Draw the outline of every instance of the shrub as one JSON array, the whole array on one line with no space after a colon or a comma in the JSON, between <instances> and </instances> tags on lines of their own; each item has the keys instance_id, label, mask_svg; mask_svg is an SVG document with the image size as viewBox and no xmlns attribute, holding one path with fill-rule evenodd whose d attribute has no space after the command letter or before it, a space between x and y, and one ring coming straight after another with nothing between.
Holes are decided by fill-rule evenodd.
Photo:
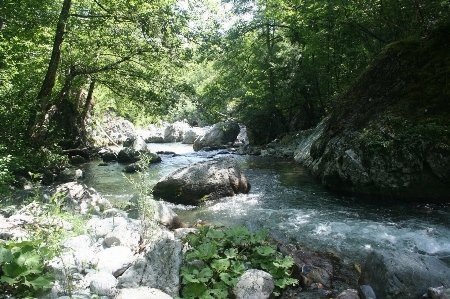
<instances>
[{"instance_id":1,"label":"shrub","mask_svg":"<svg viewBox=\"0 0 450 299\"><path fill-rule=\"evenodd\" d=\"M181 267L182 289L182 299L191 299L221 299L230 298L229 294L232 288L246 269L254 268L263 270L274 276L276 288L273 295L279 295L280 290L290 285L295 285L298 281L290 277L292 267L294 262L291 256L284 256L278 251L275 243L269 236L268 230L259 231L253 234L245 227L237 226L226 229L205 226L200 228L197 232L188 234L185 240L190 247L184 255L185 266Z\"/></svg>"}]
</instances>

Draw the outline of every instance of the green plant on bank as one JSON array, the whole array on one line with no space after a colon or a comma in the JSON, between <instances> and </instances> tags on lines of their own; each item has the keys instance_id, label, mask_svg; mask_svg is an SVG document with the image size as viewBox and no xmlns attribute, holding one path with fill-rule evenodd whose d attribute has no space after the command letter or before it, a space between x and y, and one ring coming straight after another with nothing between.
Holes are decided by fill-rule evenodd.
<instances>
[{"instance_id":1,"label":"green plant on bank","mask_svg":"<svg viewBox=\"0 0 450 299\"><path fill-rule=\"evenodd\" d=\"M50 271L44 264L54 258L61 257L63 248L61 244L63 240L72 235L77 235L84 232L85 216L62 211L61 208L65 197L63 193L58 193L51 196L48 203L43 203L39 186L36 181L37 175L30 173L36 191L33 197L23 204L29 207L26 212L35 217L35 221L29 224L25 227L30 235L20 240L11 240L0 243L0 289L2 293L23 298L33 298L52 288L54 281L54 277ZM65 277L65 289L67 294L71 295L72 285L72 280L68 272L63 269L66 273ZM63 226L63 221L71 223L74 229L68 233Z\"/></svg>"},{"instance_id":2,"label":"green plant on bank","mask_svg":"<svg viewBox=\"0 0 450 299\"><path fill-rule=\"evenodd\" d=\"M34 240L16 241L7 241L0 244L0 289L4 290L8 293L14 295L18 295L22 298L29 298L38 293L52 288L54 280L53 275L46 270L43 263L50 253L49 248L43 244L43 240L35 239Z\"/></svg>"},{"instance_id":3,"label":"green plant on bank","mask_svg":"<svg viewBox=\"0 0 450 299\"><path fill-rule=\"evenodd\" d=\"M297 280L290 277L292 267L294 263L292 257L283 255L276 250L277 246L269 236L268 230L262 230L253 234L246 227L238 226L225 229L207 226L201 227L197 232L188 234L184 240L191 246L184 255L184 265L181 269L180 273L182 280L181 299L221 299L230 298L229 294L232 288L246 269L261 269L271 274L275 280L275 287L274 295L279 296L281 290L289 286L297 284Z\"/></svg>"},{"instance_id":4,"label":"green plant on bank","mask_svg":"<svg viewBox=\"0 0 450 299\"><path fill-rule=\"evenodd\" d=\"M138 196L136 197L136 201L132 203L133 207L137 210L139 217L141 221L141 239L144 240L149 238L151 234L151 230L157 226L156 216L157 208L157 204L155 200L154 201L150 195L151 193L151 188L149 184L150 180L150 176L148 171L146 171L150 165L151 157L147 155L141 155L138 162L140 171L137 172L138 177L136 179L131 175L128 176L124 175L125 179L134 186L138 193Z\"/></svg>"}]
</instances>

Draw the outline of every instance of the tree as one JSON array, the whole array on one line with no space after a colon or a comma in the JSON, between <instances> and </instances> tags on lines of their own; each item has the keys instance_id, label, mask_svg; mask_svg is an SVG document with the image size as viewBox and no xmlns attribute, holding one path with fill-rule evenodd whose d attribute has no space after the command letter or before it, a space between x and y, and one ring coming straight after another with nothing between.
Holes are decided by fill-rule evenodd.
<instances>
[{"instance_id":1,"label":"tree","mask_svg":"<svg viewBox=\"0 0 450 299\"><path fill-rule=\"evenodd\" d=\"M64 0L56 29L52 54L45 79L37 97L41 104L33 136L37 145L41 145L45 139L49 124L56 112L61 113L57 127L65 129L60 134L69 140L86 135L75 128L83 128L83 119L87 116L92 96L87 97L88 101L74 96L82 88L89 86L92 91L97 83L103 85L114 91L138 98L134 100L144 102L149 101L162 103L161 81L168 83L173 76L175 66L181 66L179 33L184 16L174 12L174 2L164 0L156 2L143 1L81 1L71 10L71 0ZM58 71L60 75L59 91L53 91ZM160 74L159 82L150 81ZM79 140L75 145L85 142L85 140ZM72 113L83 117L72 117ZM173 73L166 72L173 69ZM65 112L60 108L65 107ZM125 80L126 84L120 83Z\"/></svg>"},{"instance_id":2,"label":"tree","mask_svg":"<svg viewBox=\"0 0 450 299\"><path fill-rule=\"evenodd\" d=\"M285 131L310 128L314 125L335 106L336 95L345 90L366 68L375 56L389 43L408 36L428 34L429 28L446 21L449 13L449 4L445 1L356 1L340 0L297 1L273 0L243 0L233 1L235 13L242 17L223 37L220 44L223 54L214 61L216 78L202 91L201 100L202 105L220 111L222 115L234 115L253 129L269 135L259 139L264 142L280 134L279 127ZM277 130L273 130L274 125L266 120L276 118Z\"/></svg>"}]
</instances>

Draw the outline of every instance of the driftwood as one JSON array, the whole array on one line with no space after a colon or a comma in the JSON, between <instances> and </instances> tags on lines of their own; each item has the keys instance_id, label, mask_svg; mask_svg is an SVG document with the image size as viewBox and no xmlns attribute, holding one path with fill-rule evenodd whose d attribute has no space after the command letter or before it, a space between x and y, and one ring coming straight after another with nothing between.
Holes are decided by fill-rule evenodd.
<instances>
[{"instance_id":1,"label":"driftwood","mask_svg":"<svg viewBox=\"0 0 450 299\"><path fill-rule=\"evenodd\" d=\"M98 127L105 135L114 145L119 146L106 132L97 120L96 123L96 124Z\"/></svg>"}]
</instances>

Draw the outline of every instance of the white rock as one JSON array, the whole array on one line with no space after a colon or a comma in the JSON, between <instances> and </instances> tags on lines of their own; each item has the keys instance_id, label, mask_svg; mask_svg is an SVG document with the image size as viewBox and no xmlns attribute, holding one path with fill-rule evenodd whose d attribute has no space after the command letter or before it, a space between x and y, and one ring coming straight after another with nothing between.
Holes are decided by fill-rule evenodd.
<instances>
[{"instance_id":1,"label":"white rock","mask_svg":"<svg viewBox=\"0 0 450 299\"><path fill-rule=\"evenodd\" d=\"M117 284L117 280L112 274L105 272L101 271L92 275L90 278L91 279L90 288L91 292L98 295L109 295L116 286Z\"/></svg>"},{"instance_id":2,"label":"white rock","mask_svg":"<svg viewBox=\"0 0 450 299\"><path fill-rule=\"evenodd\" d=\"M139 288L125 289L120 289L115 299L168 299L172 299L172 297L165 293L157 289L146 287L137 287Z\"/></svg>"},{"instance_id":3,"label":"white rock","mask_svg":"<svg viewBox=\"0 0 450 299\"><path fill-rule=\"evenodd\" d=\"M268 299L272 293L274 288L274 280L272 276L268 273L261 270L249 269L238 279L238 283L234 286L233 291L237 299Z\"/></svg>"},{"instance_id":4,"label":"white rock","mask_svg":"<svg viewBox=\"0 0 450 299\"><path fill-rule=\"evenodd\" d=\"M117 277L123 273L132 263L134 261L134 257L133 253L130 248L123 246L117 246L109 248L102 251L97 254L98 260L97 268L104 271L108 272Z\"/></svg>"},{"instance_id":5,"label":"white rock","mask_svg":"<svg viewBox=\"0 0 450 299\"><path fill-rule=\"evenodd\" d=\"M174 297L178 296L179 288L179 275L182 259L182 246L181 242L166 238L160 238L155 242L151 243L137 259L133 264L119 279L119 288L136 288L140 286L145 286L159 289Z\"/></svg>"}]
</instances>

